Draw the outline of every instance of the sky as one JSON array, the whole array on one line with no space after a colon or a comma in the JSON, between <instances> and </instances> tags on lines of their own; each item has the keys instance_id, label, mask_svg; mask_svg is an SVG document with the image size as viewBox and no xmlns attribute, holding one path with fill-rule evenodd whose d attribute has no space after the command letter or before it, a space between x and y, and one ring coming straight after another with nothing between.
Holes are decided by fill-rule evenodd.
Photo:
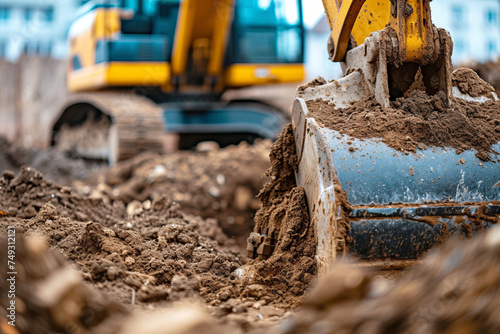
<instances>
[{"instance_id":1,"label":"sky","mask_svg":"<svg viewBox=\"0 0 500 334\"><path fill-rule=\"evenodd\" d=\"M322 0L302 0L303 8L304 23L307 28L312 28L316 23L320 17L324 14L324 10L322 2Z\"/></svg>"}]
</instances>

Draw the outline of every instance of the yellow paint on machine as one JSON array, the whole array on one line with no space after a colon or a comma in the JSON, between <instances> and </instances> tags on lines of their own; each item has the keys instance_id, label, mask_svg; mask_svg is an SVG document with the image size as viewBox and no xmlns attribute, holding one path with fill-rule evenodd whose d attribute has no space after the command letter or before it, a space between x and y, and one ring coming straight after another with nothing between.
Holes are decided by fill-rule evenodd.
<instances>
[{"instance_id":1,"label":"yellow paint on machine","mask_svg":"<svg viewBox=\"0 0 500 334\"><path fill-rule=\"evenodd\" d=\"M72 27L77 31L70 31L70 55L73 56L78 54L81 65L84 67L90 66L95 64L95 58L96 42L101 39L109 39L113 38L119 33L121 28L120 15L121 15L119 10L115 8L107 9L101 8L86 14L75 22L83 22ZM74 71L71 67L69 72ZM88 20L89 16L92 19Z\"/></svg>"},{"instance_id":2,"label":"yellow paint on machine","mask_svg":"<svg viewBox=\"0 0 500 334\"><path fill-rule=\"evenodd\" d=\"M381 30L388 24L398 33L399 45L405 62L414 62L419 63L426 59L425 55L429 52L427 36L431 33L432 23L426 19L430 10L429 3L421 0L408 0L401 3L412 7L412 12L406 16L402 15L395 17L391 15L391 0L323 0L323 2L331 30L332 28L331 38L334 48L333 61L343 61L347 52L349 39L352 34L358 45L361 45L371 32Z\"/></svg>"},{"instance_id":3,"label":"yellow paint on machine","mask_svg":"<svg viewBox=\"0 0 500 334\"><path fill-rule=\"evenodd\" d=\"M112 8L108 9L104 8L96 9L96 15L93 30L94 28L94 39L99 40L105 38L109 38L115 35L121 31L121 23L120 19L121 17L121 13L120 9L116 8Z\"/></svg>"},{"instance_id":4,"label":"yellow paint on machine","mask_svg":"<svg viewBox=\"0 0 500 334\"><path fill-rule=\"evenodd\" d=\"M386 0L366 0L357 17L355 24L351 33L358 45L363 44L365 40L373 31L382 30L388 24L390 17L390 1Z\"/></svg>"},{"instance_id":5,"label":"yellow paint on machine","mask_svg":"<svg viewBox=\"0 0 500 334\"><path fill-rule=\"evenodd\" d=\"M97 64L69 73L68 82L68 89L72 92L78 92L92 90L97 90L108 87L125 87L148 86L167 86L170 80L170 64L165 62L113 62Z\"/></svg>"},{"instance_id":6,"label":"yellow paint on machine","mask_svg":"<svg viewBox=\"0 0 500 334\"><path fill-rule=\"evenodd\" d=\"M208 75L217 76L221 74L226 47L233 16L234 6L235 0L215 0L211 1L201 0L185 0L180 2L179 14L174 41L172 56L172 70L173 76L179 76L185 74L190 51L194 46L197 40L203 40L208 41L208 47L210 54L208 58L208 66L206 70Z\"/></svg>"},{"instance_id":7,"label":"yellow paint on machine","mask_svg":"<svg viewBox=\"0 0 500 334\"><path fill-rule=\"evenodd\" d=\"M229 87L241 87L258 85L284 83L299 82L305 79L305 70L303 64L234 64L227 67L224 77L225 84Z\"/></svg>"},{"instance_id":8,"label":"yellow paint on machine","mask_svg":"<svg viewBox=\"0 0 500 334\"><path fill-rule=\"evenodd\" d=\"M383 29L389 21L391 0L323 0L323 2L330 27L332 30L331 37L334 43L335 50L334 61L343 61L348 48L349 36L353 36L358 45L363 44L365 39L369 36L371 32Z\"/></svg>"}]
</instances>

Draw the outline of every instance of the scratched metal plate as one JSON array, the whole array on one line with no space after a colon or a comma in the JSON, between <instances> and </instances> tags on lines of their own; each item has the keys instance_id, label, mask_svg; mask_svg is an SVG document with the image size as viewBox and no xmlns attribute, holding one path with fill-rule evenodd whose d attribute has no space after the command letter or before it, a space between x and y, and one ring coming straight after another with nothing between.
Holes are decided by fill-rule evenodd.
<instances>
[{"instance_id":1,"label":"scratched metal plate","mask_svg":"<svg viewBox=\"0 0 500 334\"><path fill-rule=\"evenodd\" d=\"M448 201L459 203L464 202L471 202L500 201L500 165L500 155L492 155L493 161L484 162L477 158L475 149L458 154L452 148L431 148L424 150L418 150L416 154L405 154L389 147L379 140L363 140L350 138L336 131L322 128L323 139L330 148L337 175L343 189L352 205L386 204L398 202L420 204ZM492 147L495 151L500 152L500 142Z\"/></svg>"}]
</instances>

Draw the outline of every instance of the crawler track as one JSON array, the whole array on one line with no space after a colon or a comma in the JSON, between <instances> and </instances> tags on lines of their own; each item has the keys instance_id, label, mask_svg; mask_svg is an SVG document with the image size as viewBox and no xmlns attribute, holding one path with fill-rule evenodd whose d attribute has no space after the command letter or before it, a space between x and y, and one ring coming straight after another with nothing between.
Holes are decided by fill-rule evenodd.
<instances>
[{"instance_id":1,"label":"crawler track","mask_svg":"<svg viewBox=\"0 0 500 334\"><path fill-rule=\"evenodd\" d=\"M81 94L70 97L62 109L61 116L54 126L53 131L52 144L71 150L81 157L92 159L106 159L112 164L133 157L144 150L162 152L164 128L162 115L163 109L153 102L143 97L124 93L94 93L90 94ZM103 131L104 135L98 136Z\"/></svg>"}]
</instances>

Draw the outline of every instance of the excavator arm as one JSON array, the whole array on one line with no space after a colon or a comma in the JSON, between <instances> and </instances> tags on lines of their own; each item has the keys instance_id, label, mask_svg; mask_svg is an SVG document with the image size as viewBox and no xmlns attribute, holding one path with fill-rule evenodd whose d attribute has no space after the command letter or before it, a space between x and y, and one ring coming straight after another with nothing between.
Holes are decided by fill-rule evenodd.
<instances>
[{"instance_id":1,"label":"excavator arm","mask_svg":"<svg viewBox=\"0 0 500 334\"><path fill-rule=\"evenodd\" d=\"M413 84L415 77L420 68L427 92L432 95L443 90L448 99L452 96L451 81L451 59L452 43L451 38L445 30L434 27L432 23L429 0L322 0L330 27L332 31L328 41L328 50L331 61L346 63L346 69L361 68L365 77L366 86L384 108L388 107L391 98L403 96L408 88ZM362 48L356 47L363 44Z\"/></svg>"},{"instance_id":2,"label":"excavator arm","mask_svg":"<svg viewBox=\"0 0 500 334\"><path fill-rule=\"evenodd\" d=\"M323 0L326 15L332 32L328 41L328 48L330 59L336 62L343 61L347 52L350 36L360 11L366 0L346 0L342 1L338 0Z\"/></svg>"},{"instance_id":3,"label":"excavator arm","mask_svg":"<svg viewBox=\"0 0 500 334\"><path fill-rule=\"evenodd\" d=\"M352 35L357 42L363 43L365 38L371 33L383 29L387 24L397 32L401 62L415 62L423 66L436 56L429 5L429 1L417 0L367 0L322 0L329 24L332 31L328 43L329 56L332 61L343 61L348 50L349 42Z\"/></svg>"},{"instance_id":4,"label":"excavator arm","mask_svg":"<svg viewBox=\"0 0 500 334\"><path fill-rule=\"evenodd\" d=\"M203 77L206 85L210 86L217 83L223 74L223 62L232 21L234 10L235 0L217 0L213 1L197 0L186 0L181 2L172 57L172 74L173 78L178 80L187 79L185 75L188 69L197 73L190 73ZM193 64L188 64L188 59L192 59ZM184 83L189 85L189 81Z\"/></svg>"}]
</instances>

